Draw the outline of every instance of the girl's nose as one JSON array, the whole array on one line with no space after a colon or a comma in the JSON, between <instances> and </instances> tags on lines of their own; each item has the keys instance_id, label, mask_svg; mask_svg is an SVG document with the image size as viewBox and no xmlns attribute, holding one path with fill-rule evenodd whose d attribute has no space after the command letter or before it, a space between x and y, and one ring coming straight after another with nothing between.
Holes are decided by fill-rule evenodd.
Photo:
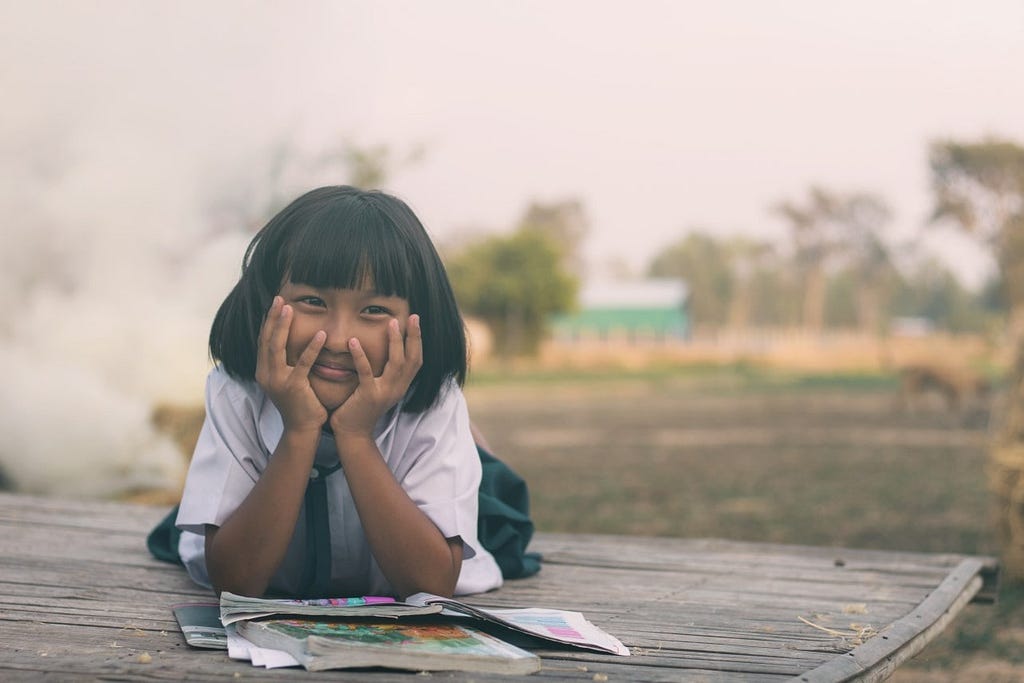
<instances>
[{"instance_id":1,"label":"girl's nose","mask_svg":"<svg viewBox=\"0 0 1024 683\"><path fill-rule=\"evenodd\" d=\"M350 323L339 316L333 316L328 320L324 329L327 334L327 338L324 347L326 350L337 353L348 352L348 340L351 338L353 329Z\"/></svg>"}]
</instances>

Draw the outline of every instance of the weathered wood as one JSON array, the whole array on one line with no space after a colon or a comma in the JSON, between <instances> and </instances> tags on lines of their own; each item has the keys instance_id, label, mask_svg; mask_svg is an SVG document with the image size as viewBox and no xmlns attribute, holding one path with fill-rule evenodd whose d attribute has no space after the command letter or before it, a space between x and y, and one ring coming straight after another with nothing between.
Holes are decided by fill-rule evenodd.
<instances>
[{"instance_id":1,"label":"weathered wood","mask_svg":"<svg viewBox=\"0 0 1024 683\"><path fill-rule=\"evenodd\" d=\"M577 651L540 649L545 667L533 678L552 681L626 680L660 683L671 681L800 681L881 680L933 638L971 599L992 594L997 566L992 558L774 545L707 540L586 535L538 534L533 547L545 555L542 573L469 600L484 606L547 606L580 611L631 647L634 656L623 658ZM278 680L337 680L337 672L312 673L294 669L267 671L229 660L223 653L195 650L185 645L169 608L176 603L211 598L191 583L180 567L156 561L145 551L144 536L166 511L160 508L0 494L0 680L92 679L212 681L234 676ZM389 682L410 680L407 674L383 671L345 672L345 680ZM507 681L509 677L434 673L429 677L448 680Z\"/></svg>"},{"instance_id":2,"label":"weathered wood","mask_svg":"<svg viewBox=\"0 0 1024 683\"><path fill-rule=\"evenodd\" d=\"M850 680L879 681L888 677L899 664L916 654L968 603L981 587L983 580L980 575L981 561L966 558L917 608L888 626L883 633L850 652L845 657L835 659L802 676L800 680L805 682Z\"/></svg>"}]
</instances>

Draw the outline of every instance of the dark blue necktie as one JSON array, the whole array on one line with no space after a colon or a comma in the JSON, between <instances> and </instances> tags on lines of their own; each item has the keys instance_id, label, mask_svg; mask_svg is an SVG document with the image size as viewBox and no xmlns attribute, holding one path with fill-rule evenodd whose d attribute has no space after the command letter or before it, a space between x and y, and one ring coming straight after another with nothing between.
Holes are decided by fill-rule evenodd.
<instances>
[{"instance_id":1,"label":"dark blue necktie","mask_svg":"<svg viewBox=\"0 0 1024 683\"><path fill-rule=\"evenodd\" d=\"M308 598L318 598L331 597L328 593L331 574L331 541L327 495L327 476L341 468L342 463L338 462L328 467L314 465L308 481L304 499L306 523L306 554L302 585L303 595Z\"/></svg>"}]
</instances>

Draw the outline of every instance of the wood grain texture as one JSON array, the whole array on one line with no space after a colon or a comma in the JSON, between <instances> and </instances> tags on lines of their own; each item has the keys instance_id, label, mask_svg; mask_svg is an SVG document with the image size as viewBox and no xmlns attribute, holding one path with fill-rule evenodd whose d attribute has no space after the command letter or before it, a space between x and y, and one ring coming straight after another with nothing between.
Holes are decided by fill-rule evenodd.
<instances>
[{"instance_id":1,"label":"wood grain texture","mask_svg":"<svg viewBox=\"0 0 1024 683\"><path fill-rule=\"evenodd\" d=\"M706 539L682 539L541 533L531 548L544 554L542 573L467 601L484 606L542 606L579 611L631 647L632 658L540 648L545 667L532 679L554 681L805 681L882 680L939 633L970 600L993 596L997 567L993 558L743 543ZM190 583L182 568L151 559L144 545L145 535L167 510L153 507L0 494L0 681L41 680L212 681L235 677L271 680L338 680L337 672L312 673L296 669L267 671L229 660L223 652L191 649L185 644L169 608L175 603L208 599L212 596ZM345 672L345 681L410 681L407 673L381 671ZM448 680L508 681L510 677L436 673L429 677Z\"/></svg>"}]
</instances>

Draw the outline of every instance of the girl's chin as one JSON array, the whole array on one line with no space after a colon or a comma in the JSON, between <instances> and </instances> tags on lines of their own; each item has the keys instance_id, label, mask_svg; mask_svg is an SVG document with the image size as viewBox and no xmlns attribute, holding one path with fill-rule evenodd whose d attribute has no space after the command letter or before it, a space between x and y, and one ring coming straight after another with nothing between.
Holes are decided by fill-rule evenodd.
<instances>
[{"instance_id":1,"label":"girl's chin","mask_svg":"<svg viewBox=\"0 0 1024 683\"><path fill-rule=\"evenodd\" d=\"M322 405L330 413L342 405L351 395L353 391L325 391L314 388L314 392Z\"/></svg>"},{"instance_id":2,"label":"girl's chin","mask_svg":"<svg viewBox=\"0 0 1024 683\"><path fill-rule=\"evenodd\" d=\"M331 412L332 413L342 405L344 404L344 400L328 400L330 401L321 400L321 403L330 416Z\"/></svg>"}]
</instances>

